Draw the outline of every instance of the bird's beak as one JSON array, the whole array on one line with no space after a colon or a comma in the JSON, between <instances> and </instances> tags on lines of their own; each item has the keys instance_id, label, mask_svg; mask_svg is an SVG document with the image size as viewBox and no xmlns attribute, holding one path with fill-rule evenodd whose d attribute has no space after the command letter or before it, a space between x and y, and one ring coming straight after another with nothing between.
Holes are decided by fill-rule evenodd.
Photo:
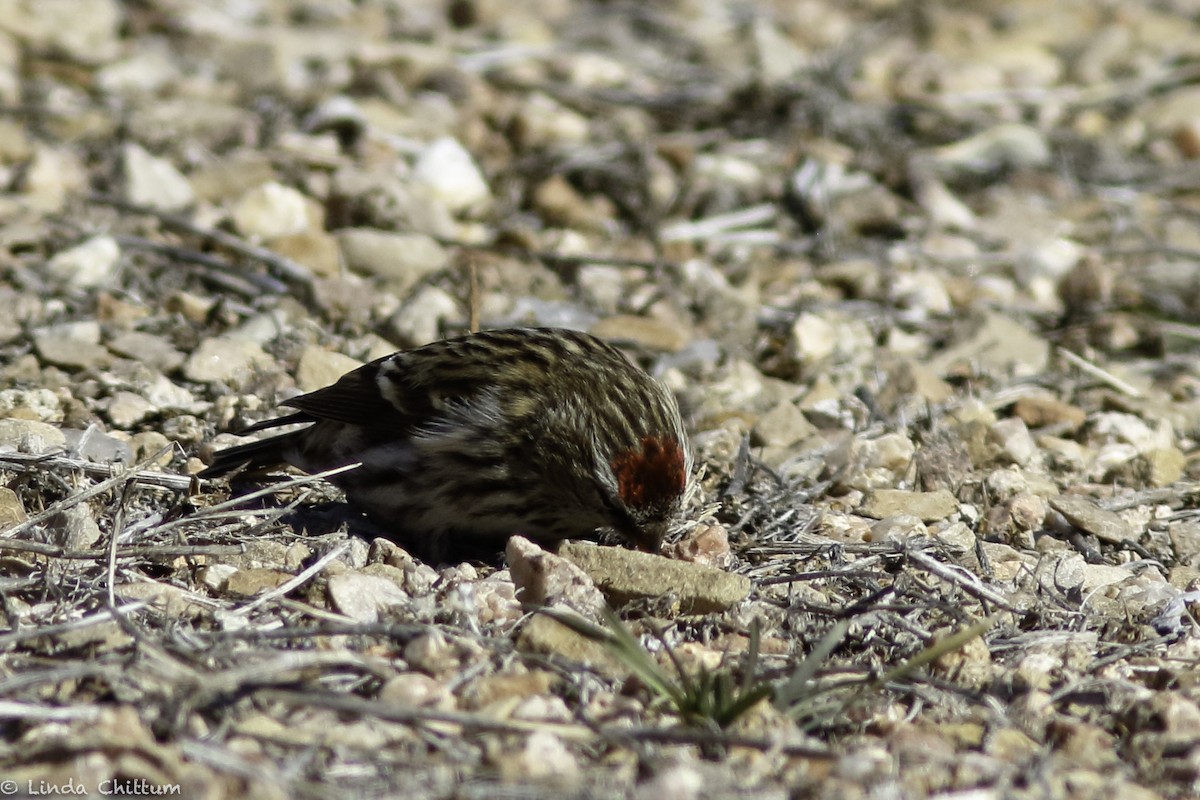
<instances>
[{"instance_id":1,"label":"bird's beak","mask_svg":"<svg viewBox=\"0 0 1200 800\"><path fill-rule=\"evenodd\" d=\"M667 523L658 523L643 526L636 530L626 532L625 537L640 551L656 554L660 552L662 541L667 531Z\"/></svg>"}]
</instances>

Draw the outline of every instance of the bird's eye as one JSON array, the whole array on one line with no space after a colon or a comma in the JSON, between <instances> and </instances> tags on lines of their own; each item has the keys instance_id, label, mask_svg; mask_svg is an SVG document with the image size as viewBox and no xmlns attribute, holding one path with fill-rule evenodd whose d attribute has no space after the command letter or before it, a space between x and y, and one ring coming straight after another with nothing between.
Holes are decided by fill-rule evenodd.
<instances>
[{"instance_id":1,"label":"bird's eye","mask_svg":"<svg viewBox=\"0 0 1200 800\"><path fill-rule=\"evenodd\" d=\"M614 521L613 527L619 530L626 530L635 531L641 527L627 509L615 498L604 493L601 493L601 501L610 516Z\"/></svg>"}]
</instances>

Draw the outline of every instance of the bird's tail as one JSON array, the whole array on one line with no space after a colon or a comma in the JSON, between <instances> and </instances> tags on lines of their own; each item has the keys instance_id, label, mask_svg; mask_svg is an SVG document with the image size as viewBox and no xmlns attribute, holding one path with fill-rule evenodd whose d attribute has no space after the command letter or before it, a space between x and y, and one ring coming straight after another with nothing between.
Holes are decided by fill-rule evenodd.
<instances>
[{"instance_id":1,"label":"bird's tail","mask_svg":"<svg viewBox=\"0 0 1200 800\"><path fill-rule=\"evenodd\" d=\"M212 464L197 474L201 479L208 479L219 477L240 469L254 470L284 463L284 450L290 443L293 436L289 435L276 436L224 449L216 453Z\"/></svg>"},{"instance_id":2,"label":"bird's tail","mask_svg":"<svg viewBox=\"0 0 1200 800\"><path fill-rule=\"evenodd\" d=\"M212 464L198 474L199 478L206 479L219 477L240 469L255 470L281 464L286 461L284 454L287 448L295 442L296 435L304 431L294 431L288 433L224 449L216 453ZM286 416L265 420L250 426L238 432L244 435L275 427L299 423L312 422L312 418L303 411Z\"/></svg>"}]
</instances>

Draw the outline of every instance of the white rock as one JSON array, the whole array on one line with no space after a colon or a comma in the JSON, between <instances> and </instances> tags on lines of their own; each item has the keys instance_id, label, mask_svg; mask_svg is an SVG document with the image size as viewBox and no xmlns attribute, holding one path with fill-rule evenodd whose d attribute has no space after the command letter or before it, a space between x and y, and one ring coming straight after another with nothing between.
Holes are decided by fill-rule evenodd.
<instances>
[{"instance_id":1,"label":"white rock","mask_svg":"<svg viewBox=\"0 0 1200 800\"><path fill-rule=\"evenodd\" d=\"M408 601L408 596L394 583L386 578L354 572L347 572L329 577L327 585L327 592L333 606L340 612L359 622L368 623L376 622L382 613L392 608L405 605Z\"/></svg>"},{"instance_id":2,"label":"white rock","mask_svg":"<svg viewBox=\"0 0 1200 800\"><path fill-rule=\"evenodd\" d=\"M1046 278L1055 283L1075 266L1086 252L1084 246L1070 239L1063 237L1055 237L1038 242L1023 252L1015 268L1018 279L1027 285L1037 278Z\"/></svg>"},{"instance_id":3,"label":"white rock","mask_svg":"<svg viewBox=\"0 0 1200 800\"><path fill-rule=\"evenodd\" d=\"M425 286L418 290L412 297L390 320L391 331L406 344L412 346L418 346L441 339L441 326L446 319L458 319L464 317L460 302L446 291L436 286Z\"/></svg>"},{"instance_id":4,"label":"white rock","mask_svg":"<svg viewBox=\"0 0 1200 800\"><path fill-rule=\"evenodd\" d=\"M635 795L636 800L698 800L702 795L706 782L697 765L684 763L680 763L664 769L645 782L638 786Z\"/></svg>"},{"instance_id":5,"label":"white rock","mask_svg":"<svg viewBox=\"0 0 1200 800\"><path fill-rule=\"evenodd\" d=\"M179 79L179 68L176 58L163 38L131 42L138 50L126 58L108 65L96 72L96 84L106 93L121 95L146 95L158 91L168 84Z\"/></svg>"},{"instance_id":6,"label":"white rock","mask_svg":"<svg viewBox=\"0 0 1200 800\"><path fill-rule=\"evenodd\" d=\"M41 52L57 52L71 61L94 65L106 62L118 54L122 39L118 32L124 16L121 5L115 0L87 0L84 4L74 0L38 0L38 2L20 2L4 3L4 29L16 35L25 47Z\"/></svg>"},{"instance_id":7,"label":"white rock","mask_svg":"<svg viewBox=\"0 0 1200 800\"><path fill-rule=\"evenodd\" d=\"M429 144L418 157L413 170L413 181L427 187L435 198L439 200L452 212L460 212L490 200L490 191L482 173L472 157L458 141L449 137L442 137Z\"/></svg>"},{"instance_id":8,"label":"white rock","mask_svg":"<svg viewBox=\"0 0 1200 800\"><path fill-rule=\"evenodd\" d=\"M8 389L0 391L0 418L18 416L24 418L32 417L41 422L62 422L63 414L60 398L49 389L39 388L37 389Z\"/></svg>"},{"instance_id":9,"label":"white rock","mask_svg":"<svg viewBox=\"0 0 1200 800\"><path fill-rule=\"evenodd\" d=\"M991 428L991 439L998 444L1003 452L1013 463L1023 466L1028 465L1038 453L1038 448L1024 421L1016 416L996 422Z\"/></svg>"},{"instance_id":10,"label":"white rock","mask_svg":"<svg viewBox=\"0 0 1200 800\"><path fill-rule=\"evenodd\" d=\"M41 145L35 147L34 155L27 168L21 185L26 203L35 211L59 211L63 206L68 195L80 190L87 184L87 174L77 156L66 149L58 150Z\"/></svg>"},{"instance_id":11,"label":"white rock","mask_svg":"<svg viewBox=\"0 0 1200 800\"><path fill-rule=\"evenodd\" d=\"M515 131L522 145L528 148L545 147L557 145L582 145L589 136L590 124L587 117L569 109L543 93L532 93L522 103L515 117Z\"/></svg>"},{"instance_id":12,"label":"white rock","mask_svg":"<svg viewBox=\"0 0 1200 800\"><path fill-rule=\"evenodd\" d=\"M931 178L917 182L915 189L916 200L926 212L934 225L943 228L962 230L972 230L976 223L976 215L967 205L956 196L940 181Z\"/></svg>"},{"instance_id":13,"label":"white rock","mask_svg":"<svg viewBox=\"0 0 1200 800\"><path fill-rule=\"evenodd\" d=\"M288 329L286 322L286 314L279 309L270 311L252 316L230 333L229 337L250 341L262 346L276 339Z\"/></svg>"},{"instance_id":14,"label":"white rock","mask_svg":"<svg viewBox=\"0 0 1200 800\"><path fill-rule=\"evenodd\" d=\"M346 266L354 272L383 278L389 282L389 289L399 296L405 295L411 287L428 275L445 267L449 261L449 256L445 249L431 237L423 234L396 233L364 228L355 228L342 231L337 235Z\"/></svg>"},{"instance_id":15,"label":"white rock","mask_svg":"<svg viewBox=\"0 0 1200 800\"><path fill-rule=\"evenodd\" d=\"M603 596L586 572L565 558L544 550L535 543L521 536L511 536L506 546L505 555L513 581L517 588L519 599L530 604L571 608L586 617L596 619L607 606Z\"/></svg>"},{"instance_id":16,"label":"white rock","mask_svg":"<svg viewBox=\"0 0 1200 800\"><path fill-rule=\"evenodd\" d=\"M199 575L201 583L214 591L223 591L226 584L231 576L238 571L238 567L230 564L218 564L209 564L201 570Z\"/></svg>"},{"instance_id":17,"label":"white rock","mask_svg":"<svg viewBox=\"0 0 1200 800\"><path fill-rule=\"evenodd\" d=\"M246 192L233 209L232 216L235 227L244 236L267 240L304 232L309 228L308 200L302 193L293 188L272 181L260 185Z\"/></svg>"},{"instance_id":18,"label":"white rock","mask_svg":"<svg viewBox=\"0 0 1200 800\"><path fill-rule=\"evenodd\" d=\"M905 317L910 321L924 321L931 315L941 315L949 313L952 305L949 294L941 276L931 271L921 270L916 272L908 272L897 274L892 284L890 294L897 306L905 310Z\"/></svg>"},{"instance_id":19,"label":"white rock","mask_svg":"<svg viewBox=\"0 0 1200 800\"><path fill-rule=\"evenodd\" d=\"M176 384L164 375L158 374L149 385L143 389L143 396L150 402L161 409L181 410L191 413L199 413L210 404L198 403L192 393L183 387Z\"/></svg>"},{"instance_id":20,"label":"white rock","mask_svg":"<svg viewBox=\"0 0 1200 800\"><path fill-rule=\"evenodd\" d=\"M1042 132L1032 126L1019 123L1002 123L957 142L934 149L930 154L933 163L942 170L943 174L954 175L989 172L1006 167L1014 169L1038 167L1048 164L1052 156L1051 149Z\"/></svg>"},{"instance_id":21,"label":"white rock","mask_svg":"<svg viewBox=\"0 0 1200 800\"><path fill-rule=\"evenodd\" d=\"M134 203L165 211L176 211L190 206L195 200L195 194L189 180L169 161L152 155L135 142L124 146L123 157L127 198Z\"/></svg>"},{"instance_id":22,"label":"white rock","mask_svg":"<svg viewBox=\"0 0 1200 800\"><path fill-rule=\"evenodd\" d=\"M385 682L379 691L378 700L390 706L400 708L436 708L442 710L453 710L457 705L457 700L444 683L422 673L416 672L405 672L394 676Z\"/></svg>"},{"instance_id":23,"label":"white rock","mask_svg":"<svg viewBox=\"0 0 1200 800\"><path fill-rule=\"evenodd\" d=\"M46 265L48 274L56 280L80 288L91 288L106 283L112 277L120 259L121 251L116 240L108 236L95 236L76 246L55 255Z\"/></svg>"},{"instance_id":24,"label":"white rock","mask_svg":"<svg viewBox=\"0 0 1200 800\"><path fill-rule=\"evenodd\" d=\"M525 746L518 756L518 774L527 779L535 780L574 778L580 769L577 760L556 734L543 730L537 730L526 739Z\"/></svg>"},{"instance_id":25,"label":"white rock","mask_svg":"<svg viewBox=\"0 0 1200 800\"><path fill-rule=\"evenodd\" d=\"M766 183L762 170L751 161L738 157L719 154L701 154L695 159L693 170L694 176L719 184L748 189L758 189Z\"/></svg>"},{"instance_id":26,"label":"white rock","mask_svg":"<svg viewBox=\"0 0 1200 800\"><path fill-rule=\"evenodd\" d=\"M72 456L99 463L121 463L128 464L132 462L132 450L127 441L101 432L97 426L91 426L84 430L64 428L61 432L65 440L66 446Z\"/></svg>"},{"instance_id":27,"label":"white rock","mask_svg":"<svg viewBox=\"0 0 1200 800\"><path fill-rule=\"evenodd\" d=\"M862 441L861 455L865 466L869 469L885 469L897 475L907 471L916 453L916 446L909 437L899 432L892 432L880 436L874 439Z\"/></svg>"},{"instance_id":28,"label":"white rock","mask_svg":"<svg viewBox=\"0 0 1200 800\"><path fill-rule=\"evenodd\" d=\"M792 328L792 339L797 357L803 364L812 364L830 356L837 350L838 334L836 329L830 322L815 314L806 312L799 315Z\"/></svg>"},{"instance_id":29,"label":"white rock","mask_svg":"<svg viewBox=\"0 0 1200 800\"><path fill-rule=\"evenodd\" d=\"M114 394L109 403L107 413L109 420L118 428L129 428L144 420L157 410L155 406L140 395L126 391L119 391Z\"/></svg>"},{"instance_id":30,"label":"white rock","mask_svg":"<svg viewBox=\"0 0 1200 800\"><path fill-rule=\"evenodd\" d=\"M1138 449L1131 444L1120 442L1115 442L1103 446L1099 448L1088 470L1088 475L1098 479L1135 459L1139 454Z\"/></svg>"},{"instance_id":31,"label":"white rock","mask_svg":"<svg viewBox=\"0 0 1200 800\"><path fill-rule=\"evenodd\" d=\"M257 344L249 340L214 337L204 341L184 364L183 373L189 380L201 383L216 382L236 384L246 381L254 369L271 363L273 359Z\"/></svg>"},{"instance_id":32,"label":"white rock","mask_svg":"<svg viewBox=\"0 0 1200 800\"><path fill-rule=\"evenodd\" d=\"M1089 443L1094 446L1115 442L1132 445L1139 454L1172 447L1176 445L1172 425L1166 420L1161 420L1157 428L1152 428L1141 418L1135 415L1116 412L1107 412L1094 415L1091 419Z\"/></svg>"},{"instance_id":33,"label":"white rock","mask_svg":"<svg viewBox=\"0 0 1200 800\"><path fill-rule=\"evenodd\" d=\"M609 314L615 313L627 290L624 272L619 268L607 265L583 265L578 271L576 280L585 300L591 305Z\"/></svg>"},{"instance_id":34,"label":"white rock","mask_svg":"<svg viewBox=\"0 0 1200 800\"><path fill-rule=\"evenodd\" d=\"M781 402L760 417L753 426L753 432L756 442L769 446L787 447L815 432L815 428L794 403L786 400Z\"/></svg>"}]
</instances>

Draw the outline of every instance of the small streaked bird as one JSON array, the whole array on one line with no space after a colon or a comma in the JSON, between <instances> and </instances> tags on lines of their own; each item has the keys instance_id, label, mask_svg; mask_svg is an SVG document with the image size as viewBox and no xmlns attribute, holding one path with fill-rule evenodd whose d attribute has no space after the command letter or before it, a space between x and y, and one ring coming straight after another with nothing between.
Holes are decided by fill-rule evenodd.
<instances>
[{"instance_id":1,"label":"small streaked bird","mask_svg":"<svg viewBox=\"0 0 1200 800\"><path fill-rule=\"evenodd\" d=\"M381 358L345 375L333 385L284 402L297 412L253 425L245 433L300 423L307 427L220 451L200 477L211 478L243 468L256 469L287 463L312 474L359 462L361 466L330 478L351 503L387 529L401 531L428 558L443 558L461 546L502 548L509 535L518 534L546 543L572 538L591 538L608 529L641 549L655 551L682 504L690 478L692 455L674 396L612 346L588 334L563 329L535 328L490 330L441 341Z\"/></svg>"}]
</instances>

